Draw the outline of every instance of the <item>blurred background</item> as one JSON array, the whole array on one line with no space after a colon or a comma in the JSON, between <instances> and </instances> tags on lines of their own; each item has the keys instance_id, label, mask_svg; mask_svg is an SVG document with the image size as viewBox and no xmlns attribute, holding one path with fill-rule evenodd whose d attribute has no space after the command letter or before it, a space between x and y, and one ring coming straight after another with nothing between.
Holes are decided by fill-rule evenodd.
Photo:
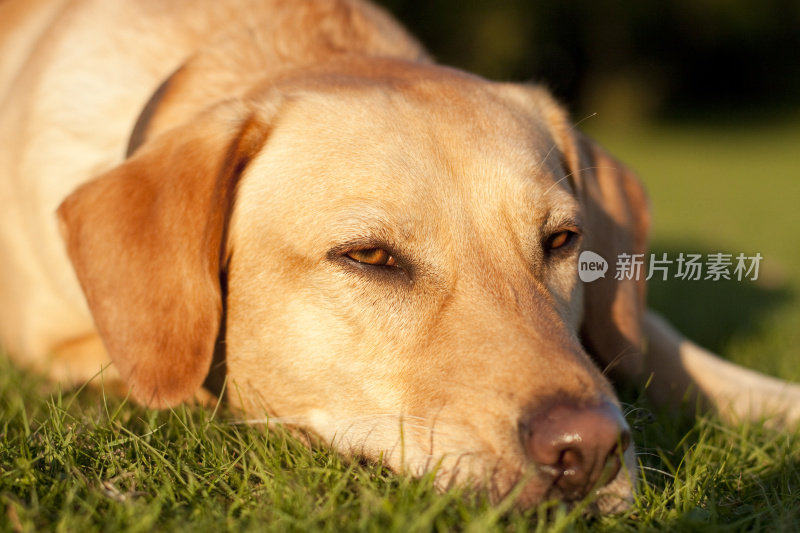
<instances>
[{"instance_id":1,"label":"blurred background","mask_svg":"<svg viewBox=\"0 0 800 533\"><path fill-rule=\"evenodd\" d=\"M542 80L578 113L613 111L617 119L642 120L699 114L773 112L800 103L800 0L660 0L633 2L626 0L497 0L381 0L382 4L402 20L426 44L440 62L458 66L496 80Z\"/></svg>"},{"instance_id":2,"label":"blurred background","mask_svg":"<svg viewBox=\"0 0 800 533\"><path fill-rule=\"evenodd\" d=\"M438 61L498 80L544 83L567 107L580 126L639 174L650 192L653 212L652 251L675 259L679 253L759 253L764 257L757 281L650 281L649 303L698 342L730 359L800 382L800 164L800 0L654 0L643 2L616 0L378 0L421 40Z\"/></svg>"}]
</instances>

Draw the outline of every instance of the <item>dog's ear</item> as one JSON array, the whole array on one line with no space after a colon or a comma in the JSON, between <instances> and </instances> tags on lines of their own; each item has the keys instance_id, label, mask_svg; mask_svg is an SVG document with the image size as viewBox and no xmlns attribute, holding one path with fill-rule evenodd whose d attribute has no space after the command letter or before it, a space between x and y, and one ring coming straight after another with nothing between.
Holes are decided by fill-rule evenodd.
<instances>
[{"instance_id":1,"label":"dog's ear","mask_svg":"<svg viewBox=\"0 0 800 533\"><path fill-rule=\"evenodd\" d=\"M584 216L584 250L590 250L602 256L610 264L606 276L584 285L584 308L580 335L587 351L607 367L612 375L629 379L639 375L643 369L643 342L642 325L646 292L644 260L647 244L650 221L648 200L643 186L632 172L586 136L573 130L569 146L564 153L569 172L573 173ZM623 272L621 277L615 274L618 259L627 254L632 263L642 261L641 271Z\"/></svg>"},{"instance_id":2,"label":"dog's ear","mask_svg":"<svg viewBox=\"0 0 800 533\"><path fill-rule=\"evenodd\" d=\"M563 109L544 89L536 87L532 89L536 109L547 124L551 135L561 154L566 173L575 190L582 208L584 237L582 249L596 252L608 262L608 270L605 277L583 284L583 310L580 335L585 348L612 376L627 379L639 376L643 369L643 344L642 323L645 304L645 264L638 275L616 277L617 260L624 254L643 262L646 250L650 223L649 206L645 190L632 171L611 156L591 139L578 131L570 123Z\"/></svg>"},{"instance_id":3,"label":"dog's ear","mask_svg":"<svg viewBox=\"0 0 800 533\"><path fill-rule=\"evenodd\" d=\"M137 400L152 406L170 406L192 397L200 388L209 370L222 312L220 274L226 260L226 231L237 183L249 160L263 147L270 125L263 112L250 109L240 101L223 104L186 124L147 141L128 161L77 189L61 204L58 213L67 250L84 292L98 330L113 361Z\"/></svg>"}]
</instances>

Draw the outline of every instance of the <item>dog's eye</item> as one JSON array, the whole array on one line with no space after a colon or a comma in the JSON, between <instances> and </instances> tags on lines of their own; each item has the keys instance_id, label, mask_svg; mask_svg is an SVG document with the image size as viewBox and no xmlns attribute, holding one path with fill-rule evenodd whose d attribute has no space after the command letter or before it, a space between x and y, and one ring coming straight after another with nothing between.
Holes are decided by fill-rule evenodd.
<instances>
[{"instance_id":1,"label":"dog's eye","mask_svg":"<svg viewBox=\"0 0 800 533\"><path fill-rule=\"evenodd\" d=\"M359 263L375 266L397 266L395 258L386 251L380 248L372 248L368 249L354 250L346 253L347 257Z\"/></svg>"},{"instance_id":2,"label":"dog's eye","mask_svg":"<svg viewBox=\"0 0 800 533\"><path fill-rule=\"evenodd\" d=\"M575 240L576 232L569 230L563 230L553 234L546 240L545 247L547 251L553 251L566 248Z\"/></svg>"}]
</instances>

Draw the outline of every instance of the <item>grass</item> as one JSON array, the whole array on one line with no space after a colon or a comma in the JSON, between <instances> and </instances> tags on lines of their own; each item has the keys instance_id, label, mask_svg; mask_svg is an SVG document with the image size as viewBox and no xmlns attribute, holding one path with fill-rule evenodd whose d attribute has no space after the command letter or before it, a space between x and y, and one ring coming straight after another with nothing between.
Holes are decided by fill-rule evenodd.
<instances>
[{"instance_id":1,"label":"grass","mask_svg":"<svg viewBox=\"0 0 800 533\"><path fill-rule=\"evenodd\" d=\"M618 154L641 176L650 194L653 215L652 250L659 256L665 252L673 259L680 253L725 253L763 256L758 282L695 282L674 280L649 282L650 305L662 312L683 332L706 347L735 361L784 378L800 381L800 270L800 184L797 149L800 144L800 117L780 122L752 122L710 126L680 124L640 130L594 131L612 153Z\"/></svg>"},{"instance_id":2,"label":"grass","mask_svg":"<svg viewBox=\"0 0 800 533\"><path fill-rule=\"evenodd\" d=\"M379 465L345 461L319 445L308 449L283 431L235 424L236 416L222 407L217 412L190 406L158 413L91 390L65 392L16 367L0 354L0 531L393 531L797 531L800 527L800 433L750 424L727 427L712 416L654 411L653 421L643 414L653 409L634 391L626 391L644 478L632 510L620 516L587 518L551 502L525 512L491 505L484 499L455 491L437 494L429 477L415 480L392 474ZM800 220L795 204L800 198L795 164L800 128L797 123L758 131L739 128L655 127L639 131L594 131L595 136L637 168L651 191L655 216L654 249L672 254L683 252L760 252L764 257L762 276L758 282L706 283L671 281L652 284L650 302L692 337L729 358L785 378L799 379L800 269L800 236L794 231Z\"/></svg>"}]
</instances>

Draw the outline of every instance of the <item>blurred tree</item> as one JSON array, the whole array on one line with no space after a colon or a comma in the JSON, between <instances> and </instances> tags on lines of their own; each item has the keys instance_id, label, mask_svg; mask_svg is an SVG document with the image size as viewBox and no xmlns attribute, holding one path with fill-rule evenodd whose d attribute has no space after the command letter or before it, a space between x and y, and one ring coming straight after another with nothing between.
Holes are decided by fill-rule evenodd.
<instances>
[{"instance_id":1,"label":"blurred tree","mask_svg":"<svg viewBox=\"0 0 800 533\"><path fill-rule=\"evenodd\" d=\"M579 113L600 110L613 113L622 120L688 113L721 111L725 113L748 112L800 105L800 0L652 0L644 3L625 0L504 0L379 0L414 32L441 62L461 67L494 79L544 81L563 100Z\"/></svg>"}]
</instances>

